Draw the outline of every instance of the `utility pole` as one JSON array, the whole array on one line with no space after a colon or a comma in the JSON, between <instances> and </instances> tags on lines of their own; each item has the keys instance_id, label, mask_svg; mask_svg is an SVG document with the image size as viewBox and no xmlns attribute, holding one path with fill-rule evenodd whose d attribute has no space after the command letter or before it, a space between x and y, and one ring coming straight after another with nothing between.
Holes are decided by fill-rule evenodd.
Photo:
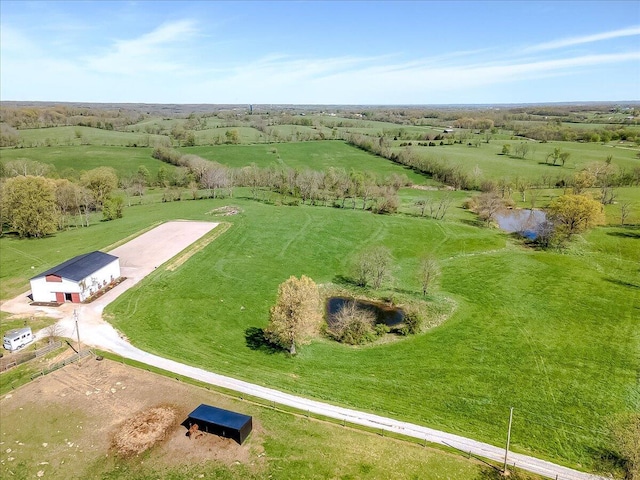
<instances>
[{"instance_id":1,"label":"utility pole","mask_svg":"<svg viewBox=\"0 0 640 480\"><path fill-rule=\"evenodd\" d=\"M509 449L511 432L513 413L514 407L510 407L510 413L507 439L505 451L504 468L504 473L508 472L507 471L507 467L508 453Z\"/></svg>"},{"instance_id":2,"label":"utility pole","mask_svg":"<svg viewBox=\"0 0 640 480\"><path fill-rule=\"evenodd\" d=\"M78 347L78 354L80 354L80 337L78 323L78 318L77 309L74 309L74 313L75 327L77 335Z\"/></svg>"}]
</instances>

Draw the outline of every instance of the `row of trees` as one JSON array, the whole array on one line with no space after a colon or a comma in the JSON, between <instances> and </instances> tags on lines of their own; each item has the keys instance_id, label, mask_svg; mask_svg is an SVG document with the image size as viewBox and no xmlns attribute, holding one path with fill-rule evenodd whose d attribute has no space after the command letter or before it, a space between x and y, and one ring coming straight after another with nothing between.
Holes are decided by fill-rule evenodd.
<instances>
[{"instance_id":1,"label":"row of trees","mask_svg":"<svg viewBox=\"0 0 640 480\"><path fill-rule=\"evenodd\" d=\"M249 187L252 197L258 201L266 190L294 198L306 204L355 208L370 209L377 213L394 213L399 207L398 189L410 183L406 176L394 174L382 180L366 172L347 171L343 169L330 167L327 171L301 170L272 166L262 168L255 164L239 169L233 169L194 155L183 155L175 150L159 147L152 152L154 157L187 170L200 186L210 191L210 196L215 197L218 190L230 190L232 186L240 186Z\"/></svg>"}]
</instances>

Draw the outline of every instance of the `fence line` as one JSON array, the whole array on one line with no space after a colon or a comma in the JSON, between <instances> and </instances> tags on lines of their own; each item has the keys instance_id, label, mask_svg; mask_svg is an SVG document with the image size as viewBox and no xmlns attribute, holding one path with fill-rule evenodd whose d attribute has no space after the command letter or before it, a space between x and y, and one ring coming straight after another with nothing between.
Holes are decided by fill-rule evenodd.
<instances>
[{"instance_id":1,"label":"fence line","mask_svg":"<svg viewBox=\"0 0 640 480\"><path fill-rule=\"evenodd\" d=\"M65 366L69 364L75 363L81 359L93 354L93 352L89 349L87 349L75 354L74 354L62 361L58 362L36 374L32 375L31 380L37 377L46 375Z\"/></svg>"},{"instance_id":2,"label":"fence line","mask_svg":"<svg viewBox=\"0 0 640 480\"><path fill-rule=\"evenodd\" d=\"M0 372L6 371L16 366L27 362L35 358L40 357L60 347L62 343L59 340L35 351L26 352L22 352L17 355L15 359L4 365L0 365Z\"/></svg>"}]
</instances>

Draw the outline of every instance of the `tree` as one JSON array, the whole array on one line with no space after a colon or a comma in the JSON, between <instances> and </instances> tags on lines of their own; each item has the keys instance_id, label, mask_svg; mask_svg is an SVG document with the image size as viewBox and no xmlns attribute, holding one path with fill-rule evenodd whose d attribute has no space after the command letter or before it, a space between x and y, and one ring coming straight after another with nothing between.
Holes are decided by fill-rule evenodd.
<instances>
[{"instance_id":1,"label":"tree","mask_svg":"<svg viewBox=\"0 0 640 480\"><path fill-rule=\"evenodd\" d=\"M356 283L364 288L370 283L375 289L379 289L384 280L390 278L391 274L391 263L392 259L390 251L385 247L381 246L377 246L368 249L360 253L356 259L355 270Z\"/></svg>"},{"instance_id":2,"label":"tree","mask_svg":"<svg viewBox=\"0 0 640 480\"><path fill-rule=\"evenodd\" d=\"M503 144L502 151L501 150L502 155L508 155L510 154L511 146L510 144Z\"/></svg>"},{"instance_id":3,"label":"tree","mask_svg":"<svg viewBox=\"0 0 640 480\"><path fill-rule=\"evenodd\" d=\"M80 181L83 186L92 192L95 203L97 207L100 207L113 190L117 188L118 184L118 179L115 169L108 167L98 167L98 168L90 170L82 174Z\"/></svg>"},{"instance_id":4,"label":"tree","mask_svg":"<svg viewBox=\"0 0 640 480\"><path fill-rule=\"evenodd\" d=\"M521 157L519 158L525 159L529 151L529 144L526 142L521 142L520 144L516 146L515 151L516 156Z\"/></svg>"},{"instance_id":5,"label":"tree","mask_svg":"<svg viewBox=\"0 0 640 480\"><path fill-rule=\"evenodd\" d=\"M113 197L111 196L104 200L103 207L103 220L108 221L113 220L118 218L122 218L122 214L124 202L123 198L121 196L117 196Z\"/></svg>"},{"instance_id":6,"label":"tree","mask_svg":"<svg viewBox=\"0 0 640 480\"><path fill-rule=\"evenodd\" d=\"M418 277L420 282L423 296L426 296L428 291L430 287L438 276L439 276L440 272L438 264L436 260L433 256L428 255L424 256L420 260L420 265L418 273Z\"/></svg>"},{"instance_id":7,"label":"tree","mask_svg":"<svg viewBox=\"0 0 640 480\"><path fill-rule=\"evenodd\" d=\"M621 226L625 226L624 225L631 212L632 203L628 202L624 202L620 204L620 212Z\"/></svg>"},{"instance_id":8,"label":"tree","mask_svg":"<svg viewBox=\"0 0 640 480\"><path fill-rule=\"evenodd\" d=\"M582 232L596 225L603 223L604 219L601 203L588 196L584 195L566 194L555 199L550 203L548 211L549 216L555 227L556 233L565 236L567 239L574 235Z\"/></svg>"},{"instance_id":9,"label":"tree","mask_svg":"<svg viewBox=\"0 0 640 480\"><path fill-rule=\"evenodd\" d=\"M505 205L505 200L495 191L483 193L473 198L471 209L477 213L480 219L484 221L487 225L491 223L495 216Z\"/></svg>"},{"instance_id":10,"label":"tree","mask_svg":"<svg viewBox=\"0 0 640 480\"><path fill-rule=\"evenodd\" d=\"M22 158L5 163L4 165L4 172L3 176L11 177L18 176L25 176L29 175L36 176L46 176L52 173L55 169L52 165L46 164L40 162Z\"/></svg>"},{"instance_id":11,"label":"tree","mask_svg":"<svg viewBox=\"0 0 640 480\"><path fill-rule=\"evenodd\" d=\"M60 213L59 220L59 229L65 228L69 223L69 218L80 213L79 195L78 190L82 188L78 185L66 179L57 179L55 182L55 189L56 203Z\"/></svg>"},{"instance_id":12,"label":"tree","mask_svg":"<svg viewBox=\"0 0 640 480\"><path fill-rule=\"evenodd\" d=\"M292 356L296 354L296 344L299 344L317 328L320 319L319 310L320 300L317 286L311 278L302 275L300 279L292 276L278 287L278 297L275 305L271 308L269 324L264 331L265 339L289 351Z\"/></svg>"},{"instance_id":13,"label":"tree","mask_svg":"<svg viewBox=\"0 0 640 480\"><path fill-rule=\"evenodd\" d=\"M240 141L239 132L236 130L229 130L225 131L226 143L233 144L238 144Z\"/></svg>"},{"instance_id":14,"label":"tree","mask_svg":"<svg viewBox=\"0 0 640 480\"><path fill-rule=\"evenodd\" d=\"M9 224L18 234L21 238L28 237L42 237L55 232L59 223L59 211L56 204L55 186L52 180L41 177L27 175L8 179L3 183L1 201L3 205L3 215Z\"/></svg>"}]
</instances>

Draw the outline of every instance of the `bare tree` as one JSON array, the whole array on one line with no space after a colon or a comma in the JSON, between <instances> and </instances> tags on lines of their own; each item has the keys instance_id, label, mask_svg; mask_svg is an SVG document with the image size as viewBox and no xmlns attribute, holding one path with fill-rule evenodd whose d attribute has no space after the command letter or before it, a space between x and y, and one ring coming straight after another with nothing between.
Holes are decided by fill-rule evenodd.
<instances>
[{"instance_id":1,"label":"bare tree","mask_svg":"<svg viewBox=\"0 0 640 480\"><path fill-rule=\"evenodd\" d=\"M358 307L355 301L347 301L337 313L335 314L331 323L330 332L338 341L352 345L356 345L365 343L375 338L374 327L376 319L374 312Z\"/></svg>"},{"instance_id":2,"label":"bare tree","mask_svg":"<svg viewBox=\"0 0 640 480\"><path fill-rule=\"evenodd\" d=\"M376 289L380 288L384 280L391 279L391 265L392 259L390 251L385 247L381 246L377 246L368 249L360 253L356 259L355 270L355 275L357 284L364 287L370 284Z\"/></svg>"},{"instance_id":3,"label":"bare tree","mask_svg":"<svg viewBox=\"0 0 640 480\"><path fill-rule=\"evenodd\" d=\"M420 265L418 273L419 280L421 285L422 293L425 297L430 287L438 276L439 276L440 272L438 264L435 258L430 255L426 255L428 256L423 256L420 260Z\"/></svg>"},{"instance_id":4,"label":"bare tree","mask_svg":"<svg viewBox=\"0 0 640 480\"><path fill-rule=\"evenodd\" d=\"M438 203L434 218L437 220L442 220L445 216L453 201L452 195L448 194L444 194L440 199Z\"/></svg>"},{"instance_id":5,"label":"bare tree","mask_svg":"<svg viewBox=\"0 0 640 480\"><path fill-rule=\"evenodd\" d=\"M54 323L45 329L49 344L54 343L55 340L60 336L61 336L62 330L59 324L58 323Z\"/></svg>"},{"instance_id":6,"label":"bare tree","mask_svg":"<svg viewBox=\"0 0 640 480\"><path fill-rule=\"evenodd\" d=\"M620 204L620 212L621 224L623 227L625 223L631 212L632 207L632 203L630 202L624 202Z\"/></svg>"}]
</instances>

